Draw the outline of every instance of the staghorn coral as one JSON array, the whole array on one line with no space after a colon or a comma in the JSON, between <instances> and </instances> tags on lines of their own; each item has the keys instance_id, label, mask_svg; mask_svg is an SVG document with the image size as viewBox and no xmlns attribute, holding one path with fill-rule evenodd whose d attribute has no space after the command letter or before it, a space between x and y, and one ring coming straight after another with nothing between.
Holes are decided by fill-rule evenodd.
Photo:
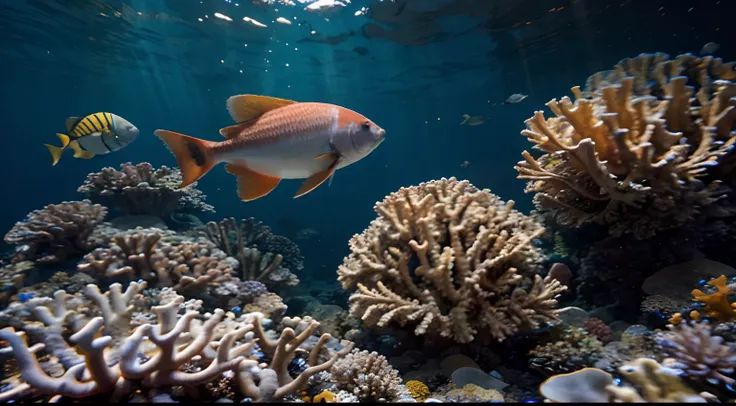
<instances>
[{"instance_id":1,"label":"staghorn coral","mask_svg":"<svg viewBox=\"0 0 736 406\"><path fill-rule=\"evenodd\" d=\"M380 401L389 402L396 401L404 389L398 373L388 362L385 357L375 352L361 351L357 349L338 361L332 366L331 373L338 388L346 390L357 396L361 402L373 402Z\"/></svg>"},{"instance_id":2,"label":"staghorn coral","mask_svg":"<svg viewBox=\"0 0 736 406\"><path fill-rule=\"evenodd\" d=\"M309 367L299 373L296 378L292 378L289 372L289 364L294 359L302 344L306 341L319 326L318 322L311 320L306 327L297 335L292 328L284 328L277 340L270 339L265 333L261 324L261 315L253 314L248 320L254 328L254 332L258 339L258 345L263 351L271 356L270 364L262 364L255 368L251 365L244 364L239 368L236 378L241 392L257 402L261 401L266 402L281 401L285 395L298 392L306 386L310 377L321 372L329 370L339 358L345 356L352 348L352 343L339 351L330 351L326 344L333 338L327 333L321 335L316 343L306 356ZM327 361L320 362L319 357L323 349L330 353Z\"/></svg>"},{"instance_id":3,"label":"staghorn coral","mask_svg":"<svg viewBox=\"0 0 736 406\"><path fill-rule=\"evenodd\" d=\"M64 260L69 256L85 252L92 248L93 244L89 239L96 226L101 223L107 213L107 208L97 204L92 205L89 199L77 202L65 202L55 205L48 205L43 208L29 213L24 221L16 223L3 239L6 243L18 246L13 261L33 260L39 263L56 263Z\"/></svg>"},{"instance_id":4,"label":"staghorn coral","mask_svg":"<svg viewBox=\"0 0 736 406\"><path fill-rule=\"evenodd\" d=\"M232 270L226 260L225 254L213 246L200 242L182 241L175 245L161 241L161 233L155 230L115 236L109 248L98 248L84 258L85 262L78 265L78 270L108 279L124 278L145 280L158 287L172 287L180 293L188 292L196 294L198 290L209 285L216 286L220 283L231 279Z\"/></svg>"},{"instance_id":5,"label":"staghorn coral","mask_svg":"<svg viewBox=\"0 0 736 406\"><path fill-rule=\"evenodd\" d=\"M665 359L663 365L682 371L688 376L694 378L702 378L732 384L736 382L731 376L736 368L736 343L725 342L724 337L712 335L711 326L706 322L688 321L690 322L682 322L677 325L669 325L670 331L657 336L657 342L671 358Z\"/></svg>"},{"instance_id":6,"label":"staghorn coral","mask_svg":"<svg viewBox=\"0 0 736 406\"><path fill-rule=\"evenodd\" d=\"M194 337L186 334L194 318L199 316L199 312L188 312L180 318L176 315L183 298L165 305L151 308L158 318L158 325L144 324L138 327L129 335L126 326L130 321L131 306L126 305L143 286L132 283L123 294L120 285L112 285L109 297L104 295L92 284L89 288L89 294L102 309L102 317L94 317L67 339L74 346L73 350L83 357L81 362L67 368L61 377L53 378L42 371L36 359L21 333L10 327L0 330L0 339L8 342L13 349L16 362L25 385L36 393L76 398L86 397L98 394L107 394L115 398L132 393L139 386L150 388L180 385L191 388L212 381L225 371L235 371L245 358L239 354L249 352L256 343L250 342L236 346L235 341L243 337L250 330L248 326L225 334L219 341L214 358L202 357L207 366L197 372L185 372L180 369L212 344L213 332L222 318L224 311L218 309L203 325L201 334ZM120 342L118 348L120 356L111 366L105 353L116 341ZM150 344L158 348L154 356L141 358L144 348ZM41 350L46 344L39 344Z\"/></svg>"},{"instance_id":7,"label":"staghorn coral","mask_svg":"<svg viewBox=\"0 0 736 406\"><path fill-rule=\"evenodd\" d=\"M206 196L196 188L196 182L184 188L179 188L181 181L181 173L179 169L171 169L165 166L155 170L150 163L145 162L134 165L129 162L120 165L121 171L110 167L103 168L99 173L88 173L85 183L78 188L78 192L83 194L93 201L101 202L111 207L119 208L123 213L133 215L154 215L164 218L176 211L215 212L213 206L205 203Z\"/></svg>"},{"instance_id":8,"label":"staghorn coral","mask_svg":"<svg viewBox=\"0 0 736 406\"><path fill-rule=\"evenodd\" d=\"M612 235L632 234L638 239L650 238L658 232L685 225L726 195L719 181L701 181L718 164L718 159L728 153L736 139L733 106L728 107L728 100L735 90L733 82L713 81L707 77L731 79L734 67L717 62L719 74L697 67L707 62L690 56L667 62L662 54L655 58L643 55L635 59L622 61L612 75L601 75L604 79L589 79L588 99L578 86L571 88L576 99L573 103L568 97L546 103L556 116L545 120L543 111L537 111L533 117L526 121L527 129L521 133L545 154L536 159L526 151L522 154L525 160L516 166L520 179L530 180L525 191L535 193L534 202L540 210L551 211L559 223L565 226L578 227L591 223L605 224ZM693 99L694 89L688 86L689 76L676 76L683 73L699 79L689 81L701 86ZM639 66L634 76L626 76L626 66Z\"/></svg>"},{"instance_id":9,"label":"staghorn coral","mask_svg":"<svg viewBox=\"0 0 736 406\"><path fill-rule=\"evenodd\" d=\"M660 403L664 402L703 403L714 398L711 394L703 393L699 394L687 386L682 381L674 371L658 364L654 359L640 358L617 368L620 375L632 385L618 386L611 375L599 369L593 368L586 368L570 373L553 376L542 383L539 388L541 394L550 402L603 403L641 403L645 402Z\"/></svg>"},{"instance_id":10,"label":"staghorn coral","mask_svg":"<svg viewBox=\"0 0 736 406\"><path fill-rule=\"evenodd\" d=\"M302 258L298 246L285 237L273 235L270 228L252 218L242 220L239 225L234 218L225 218L220 223L212 222L207 223L205 230L208 238L228 255L237 258L240 264L240 279L245 280L253 280L265 283L271 287L277 285L296 286L299 282L297 276L290 272L290 269L299 270L303 269Z\"/></svg>"},{"instance_id":11,"label":"staghorn coral","mask_svg":"<svg viewBox=\"0 0 736 406\"><path fill-rule=\"evenodd\" d=\"M350 298L350 314L363 320L366 325L383 327L393 323L415 325L414 334L447 337L463 344L477 338L502 340L518 331L535 329L544 323L555 320L555 297L567 288L554 279L538 276L542 259L541 251L532 245L532 240L544 233L544 229L530 218L512 209L514 201L505 203L487 190L479 190L466 181L445 178L411 187L402 188L374 206L378 216L362 234L356 235L350 240L351 253L338 269L338 280L345 290L359 289Z\"/></svg>"}]
</instances>

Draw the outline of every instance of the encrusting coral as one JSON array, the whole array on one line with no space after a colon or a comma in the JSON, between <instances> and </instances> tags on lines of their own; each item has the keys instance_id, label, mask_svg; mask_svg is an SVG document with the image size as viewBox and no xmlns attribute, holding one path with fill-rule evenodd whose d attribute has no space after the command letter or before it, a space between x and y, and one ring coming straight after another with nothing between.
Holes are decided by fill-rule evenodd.
<instances>
[{"instance_id":1,"label":"encrusting coral","mask_svg":"<svg viewBox=\"0 0 736 406\"><path fill-rule=\"evenodd\" d=\"M619 375L634 386L627 385L623 386L617 385L611 375L599 369L593 368L585 368L572 373L553 376L542 383L539 389L541 393L550 402L602 403L682 402L687 403L704 403L708 400L713 399L712 395L705 393L699 394L687 386L673 370L659 365L654 359L640 358L618 368Z\"/></svg>"},{"instance_id":2,"label":"encrusting coral","mask_svg":"<svg viewBox=\"0 0 736 406\"><path fill-rule=\"evenodd\" d=\"M158 287L172 287L181 293L195 291L209 285L216 286L220 283L231 279L232 270L226 259L226 255L213 246L202 242L182 241L176 245L161 241L161 233L154 231L115 236L109 248L98 248L86 256L83 263L78 264L78 270L89 273L101 278L112 279L144 280Z\"/></svg>"},{"instance_id":3,"label":"encrusting coral","mask_svg":"<svg viewBox=\"0 0 736 406\"><path fill-rule=\"evenodd\" d=\"M107 208L97 204L93 204L88 200L74 202L64 202L54 205L47 205L42 209L31 212L24 221L16 223L12 229L5 235L4 241L9 244L18 245L13 261L33 260L40 263L56 263L64 260L70 255L86 252L94 245L89 239L96 226L102 222L107 213Z\"/></svg>"},{"instance_id":4,"label":"encrusting coral","mask_svg":"<svg viewBox=\"0 0 736 406\"><path fill-rule=\"evenodd\" d=\"M539 209L553 212L557 221L564 226L579 227L593 222L607 225L612 236L632 233L638 239L648 238L663 230L674 228L689 222L725 196L720 181L701 181L732 148L735 141L733 106L728 106L728 100L734 93L733 64L723 64L717 59L701 59L684 54L671 62L662 53L654 58L648 54L620 62L612 73L603 73L590 80L586 93L573 86L574 102L567 97L546 103L556 117L545 119L542 110L526 121L527 129L521 132L544 154L536 159L525 150L524 160L516 166L520 178L529 180L526 191L535 193L534 201ZM698 92L688 85L689 77L697 77ZM641 68L630 76L633 67Z\"/></svg>"},{"instance_id":5,"label":"encrusting coral","mask_svg":"<svg viewBox=\"0 0 736 406\"><path fill-rule=\"evenodd\" d=\"M466 181L445 178L398 190L374 206L378 216L363 233L353 236L350 242L351 253L338 270L338 280L346 290L359 289L350 298L350 313L369 326L386 326L392 323L416 325L414 334L446 337L462 343L472 342L475 338L502 340L518 331L535 329L544 323L555 321L555 297L567 289L555 279L539 275L543 255L531 242L544 233L544 229L530 218L512 209L514 201L505 203L487 190L479 190Z\"/></svg>"},{"instance_id":6,"label":"encrusting coral","mask_svg":"<svg viewBox=\"0 0 736 406\"><path fill-rule=\"evenodd\" d=\"M155 215L163 218L177 211L206 212L215 212L214 208L205 202L206 196L196 188L196 182L184 188L178 188L182 181L180 169L171 169L165 166L155 170L150 163L145 162L134 165L129 162L120 165L121 171L111 167L104 168L98 173L88 173L85 183L78 188L78 192L83 194L91 200L103 203L110 207L119 208L124 214L139 215Z\"/></svg>"}]
</instances>

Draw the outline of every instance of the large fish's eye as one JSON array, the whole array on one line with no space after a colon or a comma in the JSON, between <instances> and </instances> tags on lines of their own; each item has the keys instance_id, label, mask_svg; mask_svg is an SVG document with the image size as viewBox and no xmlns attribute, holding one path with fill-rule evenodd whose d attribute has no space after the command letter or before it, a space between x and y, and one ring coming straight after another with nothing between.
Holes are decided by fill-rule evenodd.
<instances>
[{"instance_id":1,"label":"large fish's eye","mask_svg":"<svg viewBox=\"0 0 736 406\"><path fill-rule=\"evenodd\" d=\"M368 130L370 129L371 125L369 121L367 121L362 124L362 129L367 131Z\"/></svg>"}]
</instances>

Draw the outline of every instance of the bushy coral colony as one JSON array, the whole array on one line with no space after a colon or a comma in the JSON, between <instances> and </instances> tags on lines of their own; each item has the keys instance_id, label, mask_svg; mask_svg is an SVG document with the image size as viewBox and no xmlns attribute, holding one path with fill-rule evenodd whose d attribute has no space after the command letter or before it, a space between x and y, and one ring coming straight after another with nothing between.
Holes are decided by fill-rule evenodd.
<instances>
[{"instance_id":1,"label":"bushy coral colony","mask_svg":"<svg viewBox=\"0 0 736 406\"><path fill-rule=\"evenodd\" d=\"M457 178L442 178L399 189L374 205L376 218L349 241L349 253L337 268L337 281L331 285L305 274L311 267L297 244L254 218L204 223L192 215L214 211L194 184L179 190L180 170L128 163L90 175L79 191L87 200L49 205L30 214L7 233L4 240L16 248L0 267L0 401L95 400L125 402L506 402L708 402L736 400L736 269L728 267L736 222L736 72L734 63L690 55L645 54L619 62L612 70L591 75L584 88L573 87L574 101L566 97L546 103L554 117L537 110L522 132L537 151L525 152L517 169L537 207L529 216L514 209L514 203Z\"/></svg>"}]
</instances>

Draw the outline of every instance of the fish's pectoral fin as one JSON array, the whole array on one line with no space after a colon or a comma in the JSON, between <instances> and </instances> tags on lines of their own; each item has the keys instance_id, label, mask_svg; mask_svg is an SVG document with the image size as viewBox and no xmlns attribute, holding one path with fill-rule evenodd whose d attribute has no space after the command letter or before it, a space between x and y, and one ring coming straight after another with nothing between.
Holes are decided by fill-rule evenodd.
<instances>
[{"instance_id":1,"label":"fish's pectoral fin","mask_svg":"<svg viewBox=\"0 0 736 406\"><path fill-rule=\"evenodd\" d=\"M59 138L62 143L62 147L60 148L65 148L69 145L70 141L70 137L68 135L60 133L56 133L57 137Z\"/></svg>"},{"instance_id":2,"label":"fish's pectoral fin","mask_svg":"<svg viewBox=\"0 0 736 406\"><path fill-rule=\"evenodd\" d=\"M65 122L65 126L68 132L72 132L71 131L74 127L80 120L80 117L68 117Z\"/></svg>"},{"instance_id":3,"label":"fish's pectoral fin","mask_svg":"<svg viewBox=\"0 0 736 406\"><path fill-rule=\"evenodd\" d=\"M340 156L337 154L333 152L330 152L326 153L318 155L314 158L315 160L328 158L331 160L335 160L339 158Z\"/></svg>"},{"instance_id":4,"label":"fish's pectoral fin","mask_svg":"<svg viewBox=\"0 0 736 406\"><path fill-rule=\"evenodd\" d=\"M316 173L309 177L301 186L294 196L294 198L300 197L310 192L316 188L328 179L332 177L340 161L339 157L326 169L322 171Z\"/></svg>"},{"instance_id":5,"label":"fish's pectoral fin","mask_svg":"<svg viewBox=\"0 0 736 406\"><path fill-rule=\"evenodd\" d=\"M268 111L274 110L284 106L297 103L297 102L290 100L258 95L247 95L241 95L231 96L226 102L228 111L234 121L238 123L247 122L256 119Z\"/></svg>"},{"instance_id":6,"label":"fish's pectoral fin","mask_svg":"<svg viewBox=\"0 0 736 406\"><path fill-rule=\"evenodd\" d=\"M64 149L59 147L54 146L49 144L44 144L47 148L52 156L53 162L52 166L55 166L59 161L63 153Z\"/></svg>"},{"instance_id":7,"label":"fish's pectoral fin","mask_svg":"<svg viewBox=\"0 0 736 406\"><path fill-rule=\"evenodd\" d=\"M74 150L74 158L85 159L89 159L94 158L95 154L91 152L82 150L82 149L77 140L73 140L75 141L70 142L69 146Z\"/></svg>"},{"instance_id":8,"label":"fish's pectoral fin","mask_svg":"<svg viewBox=\"0 0 736 406\"><path fill-rule=\"evenodd\" d=\"M238 177L238 195L242 201L249 201L257 199L266 195L276 188L282 178L266 175L252 170L243 164L236 164L232 163L225 166L226 171Z\"/></svg>"},{"instance_id":9,"label":"fish's pectoral fin","mask_svg":"<svg viewBox=\"0 0 736 406\"><path fill-rule=\"evenodd\" d=\"M220 129L219 132L221 135L227 139L231 139L236 137L240 134L241 130L244 127L240 124L230 126Z\"/></svg>"}]
</instances>

